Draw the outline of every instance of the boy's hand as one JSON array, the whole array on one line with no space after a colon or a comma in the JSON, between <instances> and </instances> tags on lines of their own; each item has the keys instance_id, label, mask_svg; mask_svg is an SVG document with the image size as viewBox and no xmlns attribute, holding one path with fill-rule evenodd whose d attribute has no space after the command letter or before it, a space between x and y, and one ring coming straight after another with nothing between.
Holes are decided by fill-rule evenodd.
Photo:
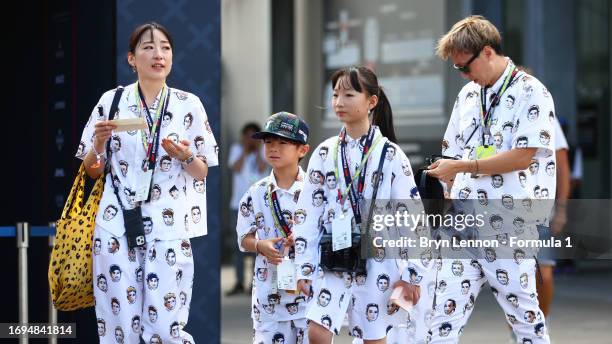
<instances>
[{"instance_id":1,"label":"boy's hand","mask_svg":"<svg viewBox=\"0 0 612 344\"><path fill-rule=\"evenodd\" d=\"M285 239L284 246L287 248L291 247L295 245L294 236L294 234L292 233L287 237Z\"/></svg>"},{"instance_id":2,"label":"boy's hand","mask_svg":"<svg viewBox=\"0 0 612 344\"><path fill-rule=\"evenodd\" d=\"M268 239L264 240L260 240L257 244L257 248L261 254L265 256L268 260L268 262L274 265L277 265L281 263L283 259L283 256L281 252L274 247L280 241L285 239L281 237L276 238Z\"/></svg>"}]
</instances>

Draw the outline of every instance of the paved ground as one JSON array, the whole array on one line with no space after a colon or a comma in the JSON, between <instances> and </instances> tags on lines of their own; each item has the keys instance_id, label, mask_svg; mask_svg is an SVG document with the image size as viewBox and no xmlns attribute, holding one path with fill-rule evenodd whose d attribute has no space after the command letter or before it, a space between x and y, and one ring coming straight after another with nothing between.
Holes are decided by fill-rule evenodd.
<instances>
[{"instance_id":1,"label":"paved ground","mask_svg":"<svg viewBox=\"0 0 612 344\"><path fill-rule=\"evenodd\" d=\"M558 344L567 343L577 344L582 343L612 343L612 262L594 262L579 265L577 271L572 274L556 275L556 290L551 317L548 319L551 333L552 343ZM461 343L508 343L509 337L503 314L490 293L483 290L477 301L476 308L462 338ZM250 296L222 297L222 330L221 339L223 344L250 343L252 334L249 308ZM222 272L222 290L229 290L235 281L232 267L223 267ZM336 338L334 344L347 344L351 342L348 336L343 335Z\"/></svg>"}]
</instances>

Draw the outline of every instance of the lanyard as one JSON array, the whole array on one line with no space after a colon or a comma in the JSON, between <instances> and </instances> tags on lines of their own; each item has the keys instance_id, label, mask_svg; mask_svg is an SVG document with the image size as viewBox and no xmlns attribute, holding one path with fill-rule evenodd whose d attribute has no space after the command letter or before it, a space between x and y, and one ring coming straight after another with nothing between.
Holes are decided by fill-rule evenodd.
<instances>
[{"instance_id":1,"label":"lanyard","mask_svg":"<svg viewBox=\"0 0 612 344\"><path fill-rule=\"evenodd\" d=\"M500 89L495 93L490 106L487 111L486 104L486 87L482 87L480 91L481 103L480 115L481 119L482 131L482 144L486 146L488 145L489 138L491 135L490 130L492 118L492 115L500 100L503 94L511 84L517 73L519 71L513 64L510 71L507 75Z\"/></svg>"},{"instance_id":2,"label":"lanyard","mask_svg":"<svg viewBox=\"0 0 612 344\"><path fill-rule=\"evenodd\" d=\"M142 109L144 108L146 115L145 117L147 121L149 134L148 134L141 130L141 135L143 143L143 146L146 152L146 157L145 161L148 161L148 165L143 162L143 170L150 169L154 169L155 164L159 147L159 140L161 129L161 121L168 108L169 100L169 93L166 86L163 87L154 120L151 115L148 107L140 90L139 84L136 91L139 99L138 103L139 113L142 113Z\"/></svg>"},{"instance_id":3,"label":"lanyard","mask_svg":"<svg viewBox=\"0 0 612 344\"><path fill-rule=\"evenodd\" d=\"M273 186L272 182L269 186L268 197L269 203L269 207L271 210L272 216L275 223L276 227L280 229L281 235L286 238L291 234L291 230L282 215L282 211L276 194L276 191L272 191Z\"/></svg>"},{"instance_id":4,"label":"lanyard","mask_svg":"<svg viewBox=\"0 0 612 344\"><path fill-rule=\"evenodd\" d=\"M361 214L358 202L363 193L366 172L364 172L367 168L367 161L371 153L382 138L382 135L378 136L375 141L374 138L376 132L371 125L362 152L362 156L361 163L356 170L355 176L351 177L346 154L346 140L345 142L346 130L344 129L340 132L337 144L338 147L334 147L334 154L335 168L334 172L337 180L338 180L338 164L337 159L338 149L341 148L341 156L344 178L346 185L344 192L342 192L338 188L338 195L342 209L347 194L351 205L355 219L357 224L361 224ZM358 179L356 191L354 185L355 179Z\"/></svg>"}]
</instances>

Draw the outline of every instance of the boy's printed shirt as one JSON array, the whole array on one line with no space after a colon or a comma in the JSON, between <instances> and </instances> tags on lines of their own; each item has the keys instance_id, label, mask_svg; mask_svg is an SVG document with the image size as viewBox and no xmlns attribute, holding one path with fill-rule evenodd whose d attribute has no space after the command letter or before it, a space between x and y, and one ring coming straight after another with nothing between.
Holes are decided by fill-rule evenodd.
<instances>
[{"instance_id":1,"label":"boy's printed shirt","mask_svg":"<svg viewBox=\"0 0 612 344\"><path fill-rule=\"evenodd\" d=\"M543 214L550 214L550 210L530 208L552 206L552 202L533 202L529 200L554 200L556 191L555 159L555 114L553 98L544 85L534 77L519 70L513 81L502 95L491 117L491 140L497 153L507 152L515 148L538 148L528 169L501 174L483 175L473 179L469 172L456 175L450 198L459 200L470 199L478 199L477 213L482 214L486 213L484 226L479 228L481 236L489 236L507 233L512 234L523 234L525 227L521 224L549 222L539 216ZM471 81L460 92L456 100L442 143L442 154L464 160L475 159L476 147L482 145L481 102L481 86ZM508 58L508 64L502 75L492 87L486 89L486 109L490 108L492 100L515 65ZM539 214L523 221L515 219L528 213ZM503 222L496 221L496 214L503 218Z\"/></svg>"},{"instance_id":2,"label":"boy's printed shirt","mask_svg":"<svg viewBox=\"0 0 612 344\"><path fill-rule=\"evenodd\" d=\"M256 237L260 240L282 237L282 231L275 223L270 197L271 191L275 192L284 218L291 229L295 216L295 208L304 183L305 173L300 167L296 180L287 191L278 187L273 171L266 177L252 185L240 201L236 230L238 245L241 251L246 251L242 244L244 237L250 233L256 233ZM258 254L255 260L254 269L252 303L252 318L259 324L255 327L261 330L262 323L291 320L305 318L306 300L304 295L293 294L277 288L277 266L269 263L264 255ZM293 250L289 250L289 257L293 258ZM300 242L295 245L300 248ZM282 250L279 244L278 249Z\"/></svg>"},{"instance_id":3,"label":"boy's printed shirt","mask_svg":"<svg viewBox=\"0 0 612 344\"><path fill-rule=\"evenodd\" d=\"M310 159L303 190L298 202L293 230L295 241L303 241L305 249L296 251L297 279L315 279L319 260L319 242L324 228L328 234L332 232L332 220L341 211L339 189L344 193L346 186L342 169L342 158L338 144L339 138L335 136L326 140L315 149ZM422 213L422 206L409 160L399 146L389 141L389 145L382 168L382 178L377 192L375 213L395 214L406 211L416 214ZM368 158L365 176L363 198L369 201L373 193L373 183L386 138L382 138L376 146L371 148L372 152ZM346 144L347 161L352 178L356 172L361 163L363 146L367 138L367 134L360 138L354 139L346 134ZM415 279L410 279L407 270L411 268L421 275L429 268L423 265L419 259L406 259L397 265L403 279L410 283L418 283ZM378 233L382 235L412 237L426 234L418 229L387 227ZM398 257L407 258L400 248L378 248L373 260L377 263L382 263L390 257ZM353 216L353 211L348 198L344 205L346 216ZM373 126L375 131L374 142L382 134L377 126ZM367 209L362 211L362 225L366 225ZM411 252L410 257L419 257L419 253ZM338 152L334 161L334 149ZM381 203L385 203L385 209L381 209ZM339 172L336 178L335 169Z\"/></svg>"}]
</instances>

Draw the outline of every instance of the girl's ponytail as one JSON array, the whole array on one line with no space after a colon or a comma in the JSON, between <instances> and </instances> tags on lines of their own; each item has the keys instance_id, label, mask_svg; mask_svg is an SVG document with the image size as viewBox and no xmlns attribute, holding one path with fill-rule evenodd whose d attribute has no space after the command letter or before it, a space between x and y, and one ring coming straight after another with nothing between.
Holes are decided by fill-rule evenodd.
<instances>
[{"instance_id":1,"label":"girl's ponytail","mask_svg":"<svg viewBox=\"0 0 612 344\"><path fill-rule=\"evenodd\" d=\"M372 123L376 125L380 128L381 133L386 137L393 143L397 143L397 140L394 128L393 121L393 116L391 107L388 99L386 95L381 87L379 87L378 92L378 101L377 105L373 110L373 114Z\"/></svg>"}]
</instances>

